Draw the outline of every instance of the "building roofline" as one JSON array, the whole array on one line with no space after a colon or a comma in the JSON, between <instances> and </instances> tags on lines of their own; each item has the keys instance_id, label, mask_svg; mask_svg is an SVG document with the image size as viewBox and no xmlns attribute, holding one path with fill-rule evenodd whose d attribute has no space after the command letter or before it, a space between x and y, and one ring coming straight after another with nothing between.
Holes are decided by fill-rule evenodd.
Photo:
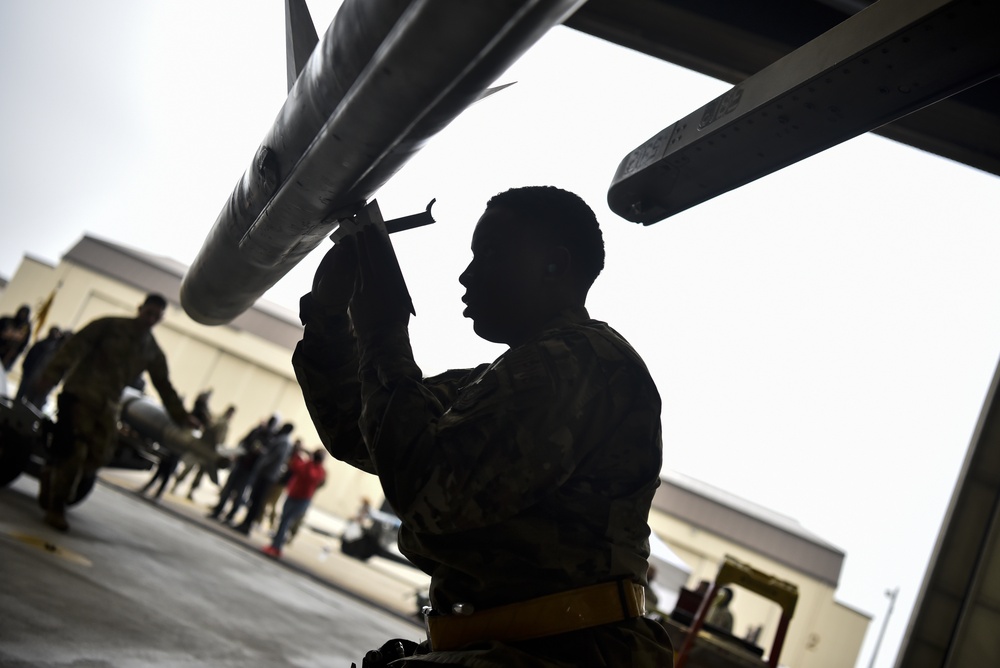
<instances>
[{"instance_id":1,"label":"building roofline","mask_svg":"<svg viewBox=\"0 0 1000 668\"><path fill-rule=\"evenodd\" d=\"M180 285L188 266L176 260L112 242L87 234L63 255L63 260L120 281L146 292L158 292L174 305L180 305ZM245 331L292 351L302 335L302 327L296 314L278 304L261 299L226 326L241 331Z\"/></svg>"},{"instance_id":2,"label":"building roofline","mask_svg":"<svg viewBox=\"0 0 1000 668\"><path fill-rule=\"evenodd\" d=\"M662 484L654 496L653 507L659 511L748 548L837 588L845 555L843 551L803 527L798 521L716 487L674 471L663 471L660 478Z\"/></svg>"}]
</instances>

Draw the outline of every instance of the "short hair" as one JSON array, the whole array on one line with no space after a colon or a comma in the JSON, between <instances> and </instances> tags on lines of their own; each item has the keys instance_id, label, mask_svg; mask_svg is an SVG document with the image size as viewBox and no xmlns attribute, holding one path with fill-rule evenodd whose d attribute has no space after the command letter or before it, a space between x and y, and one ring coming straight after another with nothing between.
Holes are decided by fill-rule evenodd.
<instances>
[{"instance_id":1,"label":"short hair","mask_svg":"<svg viewBox=\"0 0 1000 668\"><path fill-rule=\"evenodd\" d=\"M167 301L165 297L158 293L148 293L142 305L144 306L152 304L158 306L162 309L167 309Z\"/></svg>"},{"instance_id":2,"label":"short hair","mask_svg":"<svg viewBox=\"0 0 1000 668\"><path fill-rule=\"evenodd\" d=\"M570 251L576 272L588 285L592 284L604 267L605 255L603 236L594 211L577 194L552 186L529 186L511 189L493 196L487 203L486 210L502 208L538 224L554 243L565 247Z\"/></svg>"}]
</instances>

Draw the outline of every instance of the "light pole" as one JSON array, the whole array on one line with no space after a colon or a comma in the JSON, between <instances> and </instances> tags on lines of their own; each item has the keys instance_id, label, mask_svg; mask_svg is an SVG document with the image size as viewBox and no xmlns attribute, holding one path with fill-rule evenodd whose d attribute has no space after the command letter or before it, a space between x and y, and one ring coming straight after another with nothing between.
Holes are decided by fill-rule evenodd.
<instances>
[{"instance_id":1,"label":"light pole","mask_svg":"<svg viewBox=\"0 0 1000 668\"><path fill-rule=\"evenodd\" d=\"M887 612L884 619L870 662L869 668L874 668L875 662L877 657L881 642L885 633L888 622L892 612L895 601L899 591L898 585L896 588L890 590L886 590L885 594L890 600Z\"/></svg>"}]
</instances>

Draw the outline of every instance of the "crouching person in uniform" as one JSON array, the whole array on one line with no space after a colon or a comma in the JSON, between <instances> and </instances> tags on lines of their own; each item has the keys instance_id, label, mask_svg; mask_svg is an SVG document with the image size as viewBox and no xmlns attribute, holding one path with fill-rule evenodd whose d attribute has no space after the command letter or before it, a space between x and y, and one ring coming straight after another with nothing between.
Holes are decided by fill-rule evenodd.
<instances>
[{"instance_id":1,"label":"crouching person in uniform","mask_svg":"<svg viewBox=\"0 0 1000 668\"><path fill-rule=\"evenodd\" d=\"M121 395L126 385L144 372L148 373L168 413L174 421L183 424L197 424L188 414L169 380L166 360L150 330L162 320L167 305L165 298L157 294L148 294L135 318L105 317L90 322L63 345L44 369L38 381L38 391L47 393L66 377L57 402L57 421L50 460L41 476L39 503L45 511L44 522L61 531L69 529L65 514L66 506L75 496L80 481L96 475L98 469L109 462L114 452Z\"/></svg>"},{"instance_id":2,"label":"crouching person in uniform","mask_svg":"<svg viewBox=\"0 0 1000 668\"><path fill-rule=\"evenodd\" d=\"M399 549L431 577L428 639L415 648L396 641L382 648L383 659L414 652L395 666L566 666L659 667L672 665L672 651L664 628L644 617L643 592L648 565L648 515L661 468L660 396L642 360L622 336L587 313L585 299L605 260L602 236L594 212L576 195L549 186L514 189L491 198L471 238L473 259L458 279L465 288L465 313L481 338L509 346L494 362L425 379L415 362L408 338L409 297L389 267L394 260L384 238L369 231L332 249L317 271L312 290L300 303L304 334L292 360L310 412L325 446L335 457L378 476L387 499L400 518Z\"/></svg>"}]
</instances>

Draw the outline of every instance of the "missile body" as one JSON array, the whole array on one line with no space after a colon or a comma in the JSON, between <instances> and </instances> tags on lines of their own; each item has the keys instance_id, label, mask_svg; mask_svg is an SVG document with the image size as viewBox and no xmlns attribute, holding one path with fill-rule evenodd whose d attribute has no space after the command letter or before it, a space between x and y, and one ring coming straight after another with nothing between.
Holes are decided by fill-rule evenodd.
<instances>
[{"instance_id":1,"label":"missile body","mask_svg":"<svg viewBox=\"0 0 1000 668\"><path fill-rule=\"evenodd\" d=\"M484 93L492 82L547 31L583 4L582 0L493 0L484 3L461 0L345 0L325 35L304 66L252 162L224 206L181 286L181 302L187 313L198 322L211 325L227 323L241 313L338 227L338 221L352 217L397 170L429 139Z\"/></svg>"},{"instance_id":2,"label":"missile body","mask_svg":"<svg viewBox=\"0 0 1000 668\"><path fill-rule=\"evenodd\" d=\"M175 454L193 457L202 466L213 474L217 468L224 468L228 461L218 454L213 445L196 436L191 428L178 425L172 420L163 407L147 396L126 392L123 396L120 420L142 436Z\"/></svg>"}]
</instances>

